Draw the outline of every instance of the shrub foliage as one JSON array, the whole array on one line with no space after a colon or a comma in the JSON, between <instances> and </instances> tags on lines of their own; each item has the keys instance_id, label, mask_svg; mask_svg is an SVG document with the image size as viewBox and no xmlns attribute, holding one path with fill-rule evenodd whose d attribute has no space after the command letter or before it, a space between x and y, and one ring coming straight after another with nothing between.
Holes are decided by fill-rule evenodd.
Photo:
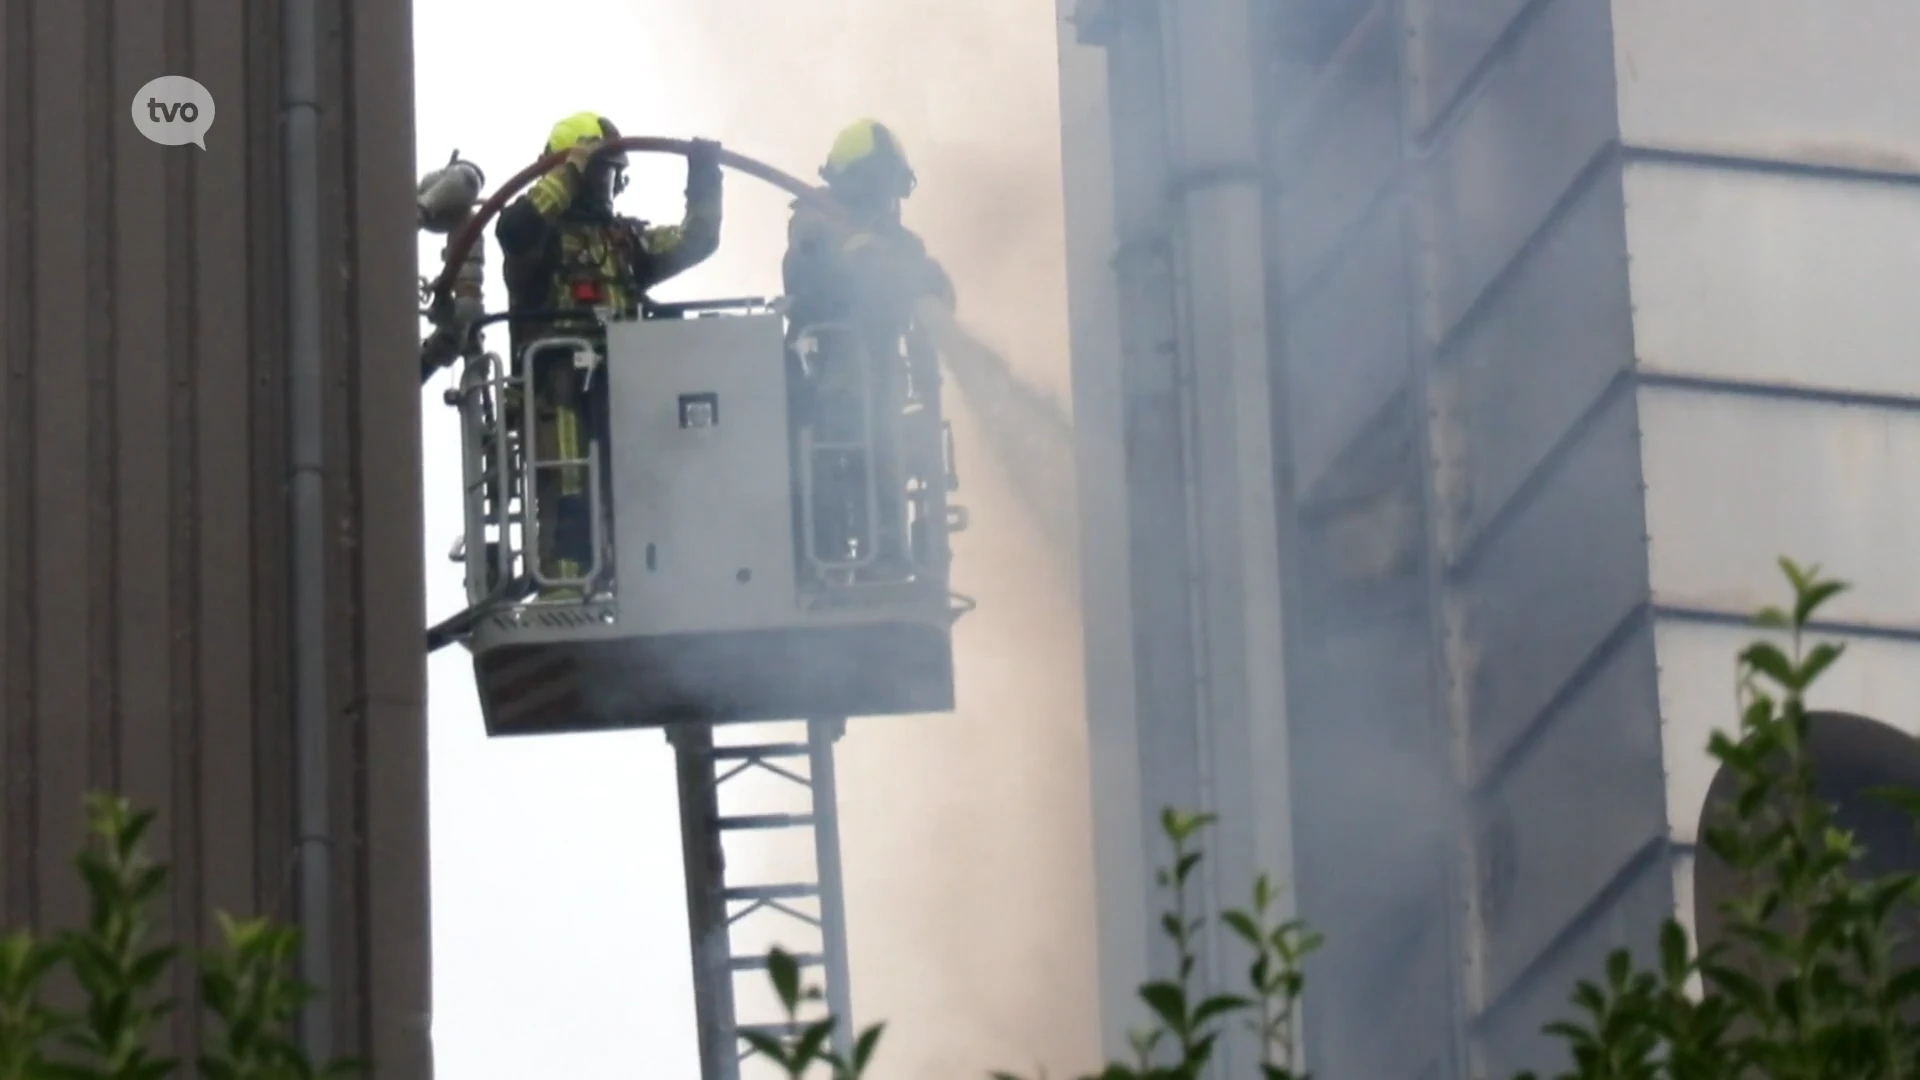
<instances>
[{"instance_id":1,"label":"shrub foliage","mask_svg":"<svg viewBox=\"0 0 1920 1080\"><path fill-rule=\"evenodd\" d=\"M1806 694L1843 655L1843 645L1807 640L1817 612L1847 587L1783 558L1792 603L1760 612L1756 622L1766 633L1738 655L1738 722L1733 731L1715 731L1707 748L1731 776L1733 794L1703 832L1704 847L1736 872L1743 887L1722 909L1725 939L1700 950L1679 920L1669 918L1643 958L1624 948L1611 954L1599 978L1581 982L1570 995L1574 1016L1545 1029L1564 1049L1566 1065L1554 1080L1920 1080L1920 1024L1907 1019L1920 992L1920 971L1893 962L1902 918L1911 919L1920 880L1914 873L1863 874L1861 843L1836 823L1834 808L1817 797ZM1162 818L1171 860L1158 879L1171 897L1161 928L1176 946L1177 970L1138 989L1154 1025L1132 1036L1133 1060L1111 1063L1088 1080L1197 1080L1228 1023L1249 1024L1262 1040L1261 1080L1307 1080L1297 1042L1297 1009L1306 981L1301 966L1322 940L1298 920L1274 920L1272 879L1261 877L1249 908L1218 913L1250 951L1249 978L1240 993L1200 997L1191 983L1194 937L1209 915L1193 911L1185 884L1204 856L1196 840L1212 819L1169 809ZM848 1070L825 1050L828 1019L814 1042L781 1044L792 1077L818 1061L841 1079L858 1076L872 1058L879 1028L863 1036L857 1069ZM1876 792L1920 818L1920 791ZM792 985L799 985L790 960L775 951Z\"/></svg>"},{"instance_id":2,"label":"shrub foliage","mask_svg":"<svg viewBox=\"0 0 1920 1080\"><path fill-rule=\"evenodd\" d=\"M1739 654L1737 728L1714 733L1708 749L1732 778L1732 796L1703 830L1704 847L1734 871L1743 886L1722 908L1724 938L1701 950L1678 920L1669 919L1644 958L1622 949L1609 956L1604 972L1572 990L1573 1016L1546 1029L1565 1049L1563 1080L1920 1080L1920 1024L1910 1019L1920 995L1920 971L1897 964L1894 952L1920 892L1920 875L1862 873L1863 848L1817 795L1806 694L1843 655L1842 645L1807 640L1817 612L1847 587L1783 558L1793 602L1757 616L1765 635ZM177 1004L166 992L179 951L154 940L151 911L168 877L142 844L154 817L117 798L95 796L88 802L90 840L76 861L91 901L85 927L51 936L20 929L0 938L0 1080L167 1080L184 1065L153 1050L155 1034ZM1307 1080L1299 1043L1299 1007L1306 984L1304 965L1323 940L1301 920L1280 916L1276 882L1261 874L1245 907L1218 912L1199 911L1189 889L1211 817L1169 809L1161 817L1170 859L1157 875L1168 905L1160 927L1173 946L1176 967L1138 988L1150 1025L1131 1036L1131 1055L1084 1080L1198 1080L1230 1025L1238 1025L1262 1047L1259 1080ZM316 1080L360 1071L355 1061L315 1065L290 1035L299 1008L314 991L291 974L297 928L221 914L222 947L194 957L209 1025L193 1073L211 1080ZM848 1049L833 1046L834 1017L802 1022L799 1009L821 993L803 986L797 959L777 947L768 954L770 979L788 1015L788 1036L744 1033L752 1049L794 1080L823 1071L840 1080L860 1080L872 1068L885 1025L863 1029ZM1216 917L1246 948L1246 978L1231 992L1205 993L1195 985L1198 934ZM1920 818L1920 792L1888 791L1879 795ZM53 993L65 981L78 993Z\"/></svg>"},{"instance_id":3,"label":"shrub foliage","mask_svg":"<svg viewBox=\"0 0 1920 1080\"><path fill-rule=\"evenodd\" d=\"M156 1052L154 1036L179 1005L166 991L180 956L178 946L154 941L152 913L168 882L168 867L152 858L143 842L155 815L133 809L125 799L96 795L87 800L89 841L75 861L89 895L89 918L83 928L47 936L22 928L0 938L0 1080L163 1080L180 1075L186 1063ZM291 975L291 960L299 941L298 930L263 919L240 920L219 912L222 946L195 958L208 1022L199 1059L187 1074L214 1080L309 1080L355 1073L359 1064L343 1060L318 1069L296 1045L289 1033L299 1008L314 991ZM52 1002L77 997L78 1008L61 1008ZM70 981L77 994L55 994L62 982Z\"/></svg>"}]
</instances>

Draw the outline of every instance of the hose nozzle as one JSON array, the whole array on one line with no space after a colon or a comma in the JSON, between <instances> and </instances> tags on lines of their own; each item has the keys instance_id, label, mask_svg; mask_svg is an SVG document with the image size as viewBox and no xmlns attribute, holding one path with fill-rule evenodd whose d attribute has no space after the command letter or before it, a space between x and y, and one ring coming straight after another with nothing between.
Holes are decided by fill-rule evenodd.
<instances>
[{"instance_id":1,"label":"hose nozzle","mask_svg":"<svg viewBox=\"0 0 1920 1080\"><path fill-rule=\"evenodd\" d=\"M420 180L417 189L418 227L430 233L443 235L451 233L467 220L478 201L485 182L484 174L477 165L460 158L456 149L447 164L427 174Z\"/></svg>"}]
</instances>

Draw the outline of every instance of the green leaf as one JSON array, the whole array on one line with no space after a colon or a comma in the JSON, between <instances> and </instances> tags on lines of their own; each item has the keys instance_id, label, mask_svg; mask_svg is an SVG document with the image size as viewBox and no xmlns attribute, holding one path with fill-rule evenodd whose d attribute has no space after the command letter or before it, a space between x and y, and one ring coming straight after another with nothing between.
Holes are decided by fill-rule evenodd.
<instances>
[{"instance_id":1,"label":"green leaf","mask_svg":"<svg viewBox=\"0 0 1920 1080\"><path fill-rule=\"evenodd\" d=\"M1797 562L1786 556L1780 556L1777 561L1778 565L1788 580L1796 596L1805 592L1811 579L1814 568L1802 568Z\"/></svg>"},{"instance_id":2,"label":"green leaf","mask_svg":"<svg viewBox=\"0 0 1920 1080\"><path fill-rule=\"evenodd\" d=\"M800 982L799 967L796 959L779 946L774 946L767 953L767 967L770 978L783 1005L790 1014L796 1009L800 1001Z\"/></svg>"},{"instance_id":3,"label":"green leaf","mask_svg":"<svg viewBox=\"0 0 1920 1080\"><path fill-rule=\"evenodd\" d=\"M853 1069L856 1074L863 1073L876 1052L884 1030L885 1024L875 1024L862 1032L856 1041L856 1045L853 1055Z\"/></svg>"},{"instance_id":4,"label":"green leaf","mask_svg":"<svg viewBox=\"0 0 1920 1080\"><path fill-rule=\"evenodd\" d=\"M136 1067L121 1075L117 1080L165 1080L176 1072L180 1063L178 1059L168 1057L156 1059Z\"/></svg>"},{"instance_id":5,"label":"green leaf","mask_svg":"<svg viewBox=\"0 0 1920 1080\"><path fill-rule=\"evenodd\" d=\"M1830 600L1849 589L1847 584L1835 581L1814 582L1809 581L1798 589L1794 611L1794 621L1797 626L1806 626L1816 611Z\"/></svg>"},{"instance_id":6,"label":"green leaf","mask_svg":"<svg viewBox=\"0 0 1920 1080\"><path fill-rule=\"evenodd\" d=\"M147 986L156 981L178 955L177 947L165 946L149 950L135 961L129 973L130 982L138 986Z\"/></svg>"},{"instance_id":7,"label":"green leaf","mask_svg":"<svg viewBox=\"0 0 1920 1080\"><path fill-rule=\"evenodd\" d=\"M1142 985L1137 992L1142 1000L1167 1025L1177 1031L1187 1030L1186 1017L1187 1008L1185 991L1179 984L1165 981L1154 981Z\"/></svg>"},{"instance_id":8,"label":"green leaf","mask_svg":"<svg viewBox=\"0 0 1920 1080\"><path fill-rule=\"evenodd\" d=\"M1815 645L1801 663L1798 674L1798 686L1803 690L1809 687L1829 668L1844 655L1846 645L1827 642L1822 642Z\"/></svg>"},{"instance_id":9,"label":"green leaf","mask_svg":"<svg viewBox=\"0 0 1920 1080\"><path fill-rule=\"evenodd\" d=\"M1690 972L1690 951L1687 933L1677 920L1668 919L1661 928L1659 946L1663 972L1670 983L1678 983L1684 980Z\"/></svg>"},{"instance_id":10,"label":"green leaf","mask_svg":"<svg viewBox=\"0 0 1920 1080\"><path fill-rule=\"evenodd\" d=\"M1193 870L1203 860L1203 855L1197 851L1182 856L1176 863L1174 877L1176 883L1184 883L1190 876Z\"/></svg>"},{"instance_id":11,"label":"green leaf","mask_svg":"<svg viewBox=\"0 0 1920 1080\"><path fill-rule=\"evenodd\" d=\"M1755 642L1747 647L1739 656L1743 664L1759 672L1782 687L1791 688L1796 685L1794 668L1784 652L1770 642Z\"/></svg>"},{"instance_id":12,"label":"green leaf","mask_svg":"<svg viewBox=\"0 0 1920 1080\"><path fill-rule=\"evenodd\" d=\"M1253 1002L1245 998L1232 995L1216 995L1203 1001L1194 1011L1192 1026L1197 1029L1212 1019L1232 1012L1251 1007Z\"/></svg>"},{"instance_id":13,"label":"green leaf","mask_svg":"<svg viewBox=\"0 0 1920 1080\"><path fill-rule=\"evenodd\" d=\"M1249 944L1257 948L1264 944L1262 932L1252 916L1243 911L1229 911L1222 914L1222 921L1240 937Z\"/></svg>"},{"instance_id":14,"label":"green leaf","mask_svg":"<svg viewBox=\"0 0 1920 1080\"><path fill-rule=\"evenodd\" d=\"M1764 986L1755 978L1745 972L1731 966L1717 963L1707 965L1703 971L1703 976L1709 987L1731 999L1734 1005L1750 1016L1768 1015L1771 1011L1770 998Z\"/></svg>"},{"instance_id":15,"label":"green leaf","mask_svg":"<svg viewBox=\"0 0 1920 1080\"><path fill-rule=\"evenodd\" d=\"M1610 983L1617 987L1625 983L1632 969L1632 964L1629 952L1625 949L1617 949L1610 953L1607 962L1607 972Z\"/></svg>"},{"instance_id":16,"label":"green leaf","mask_svg":"<svg viewBox=\"0 0 1920 1080\"><path fill-rule=\"evenodd\" d=\"M1177 845L1214 823L1216 819L1214 815L1194 813L1168 808L1162 812L1162 825L1167 837Z\"/></svg>"},{"instance_id":17,"label":"green leaf","mask_svg":"<svg viewBox=\"0 0 1920 1080\"><path fill-rule=\"evenodd\" d=\"M819 1059L822 1050L833 1033L835 1021L829 1017L812 1024L804 1030L791 1052L790 1060L796 1064L804 1065Z\"/></svg>"},{"instance_id":18,"label":"green leaf","mask_svg":"<svg viewBox=\"0 0 1920 1080\"><path fill-rule=\"evenodd\" d=\"M764 1056L784 1069L791 1069L792 1063L788 1057L784 1044L781 1040L764 1032L744 1029L739 1032L740 1037L756 1052Z\"/></svg>"},{"instance_id":19,"label":"green leaf","mask_svg":"<svg viewBox=\"0 0 1920 1080\"><path fill-rule=\"evenodd\" d=\"M1920 818L1920 790L1890 786L1868 788L1867 793L1869 797L1896 807L1916 818Z\"/></svg>"}]
</instances>

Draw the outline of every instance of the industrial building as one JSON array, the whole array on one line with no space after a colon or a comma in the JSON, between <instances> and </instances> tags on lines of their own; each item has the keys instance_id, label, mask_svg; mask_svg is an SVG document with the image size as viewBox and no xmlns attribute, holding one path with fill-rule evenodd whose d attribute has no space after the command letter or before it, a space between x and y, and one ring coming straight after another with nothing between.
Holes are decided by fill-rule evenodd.
<instances>
[{"instance_id":1,"label":"industrial building","mask_svg":"<svg viewBox=\"0 0 1920 1080\"><path fill-rule=\"evenodd\" d=\"M1831 609L1849 653L1819 696L1828 764L1861 785L1914 777L1912 732L1920 600L1911 554L1920 538L1920 379L1908 353L1920 332L1908 285L1920 270L1920 99L1904 44L1920 38L1920 8L1888 0L1829 6L1745 0L1062 0L1062 61L1087 632L1107 1052L1138 1017L1130 989L1159 965L1156 811L1170 804L1220 813L1207 899L1242 904L1252 866L1274 869L1331 943L1309 971L1306 1042L1315 1076L1491 1078L1559 1064L1540 1026L1568 1014L1567 994L1615 946L1650 949L1660 920L1712 908L1694 845L1712 774L1708 732L1734 724L1733 665L1751 613L1785 594L1776 556L1815 562L1859 587ZM1209 942L1214 978L1239 979L1232 940ZM1216 1075L1254 1075L1247 1044L1232 1043Z\"/></svg>"},{"instance_id":2,"label":"industrial building","mask_svg":"<svg viewBox=\"0 0 1920 1080\"><path fill-rule=\"evenodd\" d=\"M1874 780L1905 777L1919 663L1920 376L1904 353L1920 327L1905 284L1920 277L1920 94L1908 55L1920 12L1899 0L1854 0L1844 10L1782 0L1059 0L1084 598L1107 1050L1121 1054L1138 984L1167 960L1158 932L1156 813L1168 804L1218 812L1203 886L1211 903L1239 903L1264 867L1333 941L1311 973L1306 1044L1317 1076L1465 1080L1555 1064L1541 1029L1609 947L1646 944L1663 917L1706 925L1695 833L1714 775L1702 747L1730 719L1732 662L1749 612L1781 595L1775 555L1812 559L1862 586L1833 609L1850 654L1821 697L1833 757ZM161 812L156 847L176 867L162 933L211 945L215 908L300 919L318 945L302 962L330 987L318 1040L399 1080L431 1076L422 585L415 326L411 16L406 3L14 0L4 5L0 297L6 368L0 490L7 614L0 626L0 923L58 927L84 910L71 868L85 790L114 788ZM191 71L222 105L205 150L149 144L127 122L128 101L155 74ZM171 1024L168 1050L191 1057L200 1030L190 1007ZM1230 941L1208 938L1207 977L1237 978ZM1253 1076L1249 1045L1227 1041L1217 1074Z\"/></svg>"},{"instance_id":3,"label":"industrial building","mask_svg":"<svg viewBox=\"0 0 1920 1080\"><path fill-rule=\"evenodd\" d=\"M338 1054L371 1057L384 1080L422 1080L431 1075L425 733L418 403L411 346L415 331L411 14L407 3L205 1L18 0L4 4L0 296L6 378L0 381L0 538L7 604L0 635L0 925L61 929L86 917L85 895L71 862L82 841L84 792L115 789L159 814L152 841L175 871L158 932L189 947L218 945L215 909L301 920L316 950L301 963L332 990L310 1035ZM170 73L197 77L219 106L204 149L149 143L129 121L129 105L148 80ZM165 1049L193 1060L203 1017L189 1006L167 1023ZM191 965L180 966L171 989L191 1006L198 992Z\"/></svg>"}]
</instances>

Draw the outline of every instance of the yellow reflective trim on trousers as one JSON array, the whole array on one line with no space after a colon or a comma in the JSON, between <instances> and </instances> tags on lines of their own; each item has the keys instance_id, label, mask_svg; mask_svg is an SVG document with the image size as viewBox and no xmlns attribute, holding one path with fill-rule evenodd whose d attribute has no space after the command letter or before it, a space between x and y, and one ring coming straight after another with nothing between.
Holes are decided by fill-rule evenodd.
<instances>
[{"instance_id":1,"label":"yellow reflective trim on trousers","mask_svg":"<svg viewBox=\"0 0 1920 1080\"><path fill-rule=\"evenodd\" d=\"M557 457L563 460L577 460L584 456L580 447L580 436L578 414L574 409L563 406L556 410ZM559 466L561 490L563 496L580 495L584 488L583 469L576 465Z\"/></svg>"}]
</instances>

